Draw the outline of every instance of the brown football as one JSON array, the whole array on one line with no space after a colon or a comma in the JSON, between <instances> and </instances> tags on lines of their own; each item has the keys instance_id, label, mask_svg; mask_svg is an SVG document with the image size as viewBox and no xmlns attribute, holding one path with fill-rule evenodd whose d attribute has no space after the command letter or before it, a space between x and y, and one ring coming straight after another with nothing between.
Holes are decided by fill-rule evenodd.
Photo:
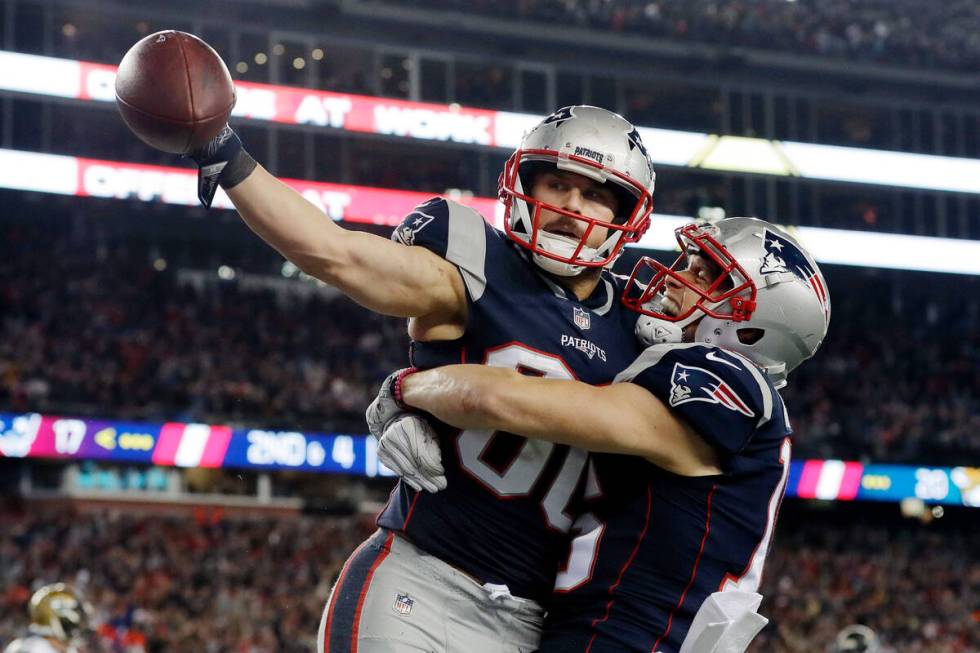
<instances>
[{"instance_id":1,"label":"brown football","mask_svg":"<svg viewBox=\"0 0 980 653\"><path fill-rule=\"evenodd\" d=\"M184 154L200 147L216 135L227 121L235 103L235 89L229 72L219 55L203 41L190 34L173 30L166 30L149 35L138 42L126 53L119 65L115 82L116 104L123 119L132 131L147 144L166 152Z\"/></svg>"}]
</instances>

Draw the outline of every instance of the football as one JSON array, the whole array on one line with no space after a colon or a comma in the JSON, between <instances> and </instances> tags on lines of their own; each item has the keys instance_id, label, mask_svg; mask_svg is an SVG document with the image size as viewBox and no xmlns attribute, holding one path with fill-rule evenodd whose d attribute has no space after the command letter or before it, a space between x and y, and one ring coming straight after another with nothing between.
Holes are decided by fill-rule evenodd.
<instances>
[{"instance_id":1,"label":"football","mask_svg":"<svg viewBox=\"0 0 980 653\"><path fill-rule=\"evenodd\" d=\"M132 46L120 62L115 81L115 96L118 109L127 126L145 143L164 152L184 154L199 148L218 133L229 117L235 102L235 90L229 71L215 50L200 39L190 34L173 30L166 30L149 35Z\"/></svg>"}]
</instances>

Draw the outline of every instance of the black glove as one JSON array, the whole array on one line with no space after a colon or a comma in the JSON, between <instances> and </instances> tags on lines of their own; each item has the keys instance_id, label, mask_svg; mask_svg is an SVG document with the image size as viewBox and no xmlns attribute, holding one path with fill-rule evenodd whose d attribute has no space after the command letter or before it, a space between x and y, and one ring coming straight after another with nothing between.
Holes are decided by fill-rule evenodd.
<instances>
[{"instance_id":1,"label":"black glove","mask_svg":"<svg viewBox=\"0 0 980 653\"><path fill-rule=\"evenodd\" d=\"M200 201L206 208L210 208L215 193L219 185L227 190L237 185L250 175L257 165L255 161L245 150L240 139L227 123L216 136L201 148L186 155L199 166L198 185L198 196Z\"/></svg>"}]
</instances>

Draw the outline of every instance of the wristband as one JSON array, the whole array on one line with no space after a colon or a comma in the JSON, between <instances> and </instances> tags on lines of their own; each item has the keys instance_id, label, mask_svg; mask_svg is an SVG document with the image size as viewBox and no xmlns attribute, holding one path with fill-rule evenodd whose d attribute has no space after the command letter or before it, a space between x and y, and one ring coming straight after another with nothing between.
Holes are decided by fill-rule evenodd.
<instances>
[{"instance_id":1,"label":"wristband","mask_svg":"<svg viewBox=\"0 0 980 653\"><path fill-rule=\"evenodd\" d=\"M406 377L421 370L415 367L404 368L395 378L393 385L393 398L400 408L404 410L410 410L411 408L404 403L402 395L402 383Z\"/></svg>"},{"instance_id":2,"label":"wristband","mask_svg":"<svg viewBox=\"0 0 980 653\"><path fill-rule=\"evenodd\" d=\"M226 125L220 133L200 150L188 155L199 165L198 186L198 198L205 207L210 208L215 193L219 185L226 190L234 187L246 179L254 170L257 164L244 148L239 138L231 128Z\"/></svg>"}]
</instances>

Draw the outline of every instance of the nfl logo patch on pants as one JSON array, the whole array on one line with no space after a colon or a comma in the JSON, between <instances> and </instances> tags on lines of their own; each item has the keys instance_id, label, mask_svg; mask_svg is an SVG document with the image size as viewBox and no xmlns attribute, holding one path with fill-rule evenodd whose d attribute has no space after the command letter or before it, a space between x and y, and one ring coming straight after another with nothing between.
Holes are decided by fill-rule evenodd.
<instances>
[{"instance_id":1,"label":"nfl logo patch on pants","mask_svg":"<svg viewBox=\"0 0 980 653\"><path fill-rule=\"evenodd\" d=\"M396 596L393 606L394 611L403 615L408 615L411 611L415 601L406 594L399 593Z\"/></svg>"}]
</instances>

